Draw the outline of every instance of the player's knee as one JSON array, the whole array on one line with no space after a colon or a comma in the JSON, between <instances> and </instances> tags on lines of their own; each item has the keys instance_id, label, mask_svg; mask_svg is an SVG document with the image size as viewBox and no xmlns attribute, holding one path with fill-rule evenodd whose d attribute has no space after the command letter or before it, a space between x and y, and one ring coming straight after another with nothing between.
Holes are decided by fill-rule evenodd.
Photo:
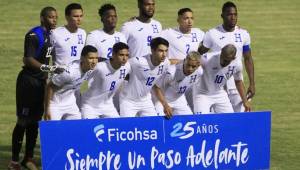
<instances>
[{"instance_id":1,"label":"player's knee","mask_svg":"<svg viewBox=\"0 0 300 170\"><path fill-rule=\"evenodd\" d=\"M32 121L30 118L26 117L18 117L17 122L18 125L22 127L27 127Z\"/></svg>"}]
</instances>

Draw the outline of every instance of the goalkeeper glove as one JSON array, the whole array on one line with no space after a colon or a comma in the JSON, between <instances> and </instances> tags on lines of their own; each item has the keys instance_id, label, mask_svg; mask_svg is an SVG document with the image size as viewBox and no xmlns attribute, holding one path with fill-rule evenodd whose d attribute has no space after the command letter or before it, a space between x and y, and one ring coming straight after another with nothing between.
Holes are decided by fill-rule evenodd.
<instances>
[{"instance_id":1,"label":"goalkeeper glove","mask_svg":"<svg viewBox=\"0 0 300 170\"><path fill-rule=\"evenodd\" d=\"M62 67L60 67L56 65L53 66L42 64L40 68L41 71L43 72L58 73L56 74L62 73L65 69Z\"/></svg>"}]
</instances>

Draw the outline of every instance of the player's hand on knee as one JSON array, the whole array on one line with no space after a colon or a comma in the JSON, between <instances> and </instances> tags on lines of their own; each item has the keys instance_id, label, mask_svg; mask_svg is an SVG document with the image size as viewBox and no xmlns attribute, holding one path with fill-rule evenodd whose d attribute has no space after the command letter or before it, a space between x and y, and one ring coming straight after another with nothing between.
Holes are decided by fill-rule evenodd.
<instances>
[{"instance_id":1,"label":"player's hand on knee","mask_svg":"<svg viewBox=\"0 0 300 170\"><path fill-rule=\"evenodd\" d=\"M247 92L246 95L247 93L247 98L248 100L253 98L255 94L255 86L251 85L253 86L250 85L248 88Z\"/></svg>"},{"instance_id":2,"label":"player's hand on knee","mask_svg":"<svg viewBox=\"0 0 300 170\"><path fill-rule=\"evenodd\" d=\"M170 119L172 117L173 111L171 107L167 104L165 104L164 106L163 104L164 110L164 111L166 118Z\"/></svg>"},{"instance_id":3,"label":"player's hand on knee","mask_svg":"<svg viewBox=\"0 0 300 170\"><path fill-rule=\"evenodd\" d=\"M51 120L51 118L50 113L45 113L44 116L44 120Z\"/></svg>"},{"instance_id":4,"label":"player's hand on knee","mask_svg":"<svg viewBox=\"0 0 300 170\"><path fill-rule=\"evenodd\" d=\"M252 110L251 107L251 103L248 101L247 101L243 103L245 110L245 112L250 112Z\"/></svg>"}]
</instances>

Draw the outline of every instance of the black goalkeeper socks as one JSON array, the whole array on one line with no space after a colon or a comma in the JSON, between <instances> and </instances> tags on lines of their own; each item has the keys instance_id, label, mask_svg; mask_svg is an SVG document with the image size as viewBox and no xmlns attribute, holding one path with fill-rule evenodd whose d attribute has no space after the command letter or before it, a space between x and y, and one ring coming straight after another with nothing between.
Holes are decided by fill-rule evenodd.
<instances>
[{"instance_id":1,"label":"black goalkeeper socks","mask_svg":"<svg viewBox=\"0 0 300 170\"><path fill-rule=\"evenodd\" d=\"M19 155L22 145L22 143L25 131L25 127L23 126L21 126L17 124L16 125L13 131L12 140L12 161L18 162L19 160Z\"/></svg>"}]
</instances>

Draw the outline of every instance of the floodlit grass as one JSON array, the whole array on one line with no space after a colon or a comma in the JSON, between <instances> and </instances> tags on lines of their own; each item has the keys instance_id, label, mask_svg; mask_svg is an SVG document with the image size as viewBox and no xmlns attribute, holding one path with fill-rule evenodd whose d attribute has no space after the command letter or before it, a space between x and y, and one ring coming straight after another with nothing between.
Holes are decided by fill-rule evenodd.
<instances>
[{"instance_id":1,"label":"floodlit grass","mask_svg":"<svg viewBox=\"0 0 300 170\"><path fill-rule=\"evenodd\" d=\"M275 0L271 1L263 0L242 1L236 0L239 14L239 25L249 31L251 35L252 45L252 51L255 63L256 89L256 95L253 101L254 110L272 110L272 129L271 152L271 169L276 170L294 170L299 169L300 165L299 161L300 155L300 96L299 86L300 80L300 50L299 46L300 42L300 13L299 11L300 1L296 0ZM0 68L1 72L0 93L0 169L5 169L10 159L11 141L11 134L16 121L15 112L15 83L17 75L20 70L22 65L23 48L24 34L32 27L39 24L39 13L42 7L50 5L58 9L59 17L59 25L64 24L64 7L71 1L63 0L52 0L48 2L41 0L25 0L21 1L17 0L0 0L0 7L1 14L0 21ZM226 1L220 0L155 0L157 4L155 18L162 22L163 28L177 26L176 17L178 8L189 7L194 10L195 26L200 28L205 31L221 23L220 13L222 4ZM79 1L83 6L85 15L82 27L88 31L98 28L100 26L97 11L100 5L109 1ZM116 6L119 18L118 27L132 16L136 16L138 11L137 8L136 0L111 0L110 2ZM39 149L37 149L37 154L39 158Z\"/></svg>"}]
</instances>

